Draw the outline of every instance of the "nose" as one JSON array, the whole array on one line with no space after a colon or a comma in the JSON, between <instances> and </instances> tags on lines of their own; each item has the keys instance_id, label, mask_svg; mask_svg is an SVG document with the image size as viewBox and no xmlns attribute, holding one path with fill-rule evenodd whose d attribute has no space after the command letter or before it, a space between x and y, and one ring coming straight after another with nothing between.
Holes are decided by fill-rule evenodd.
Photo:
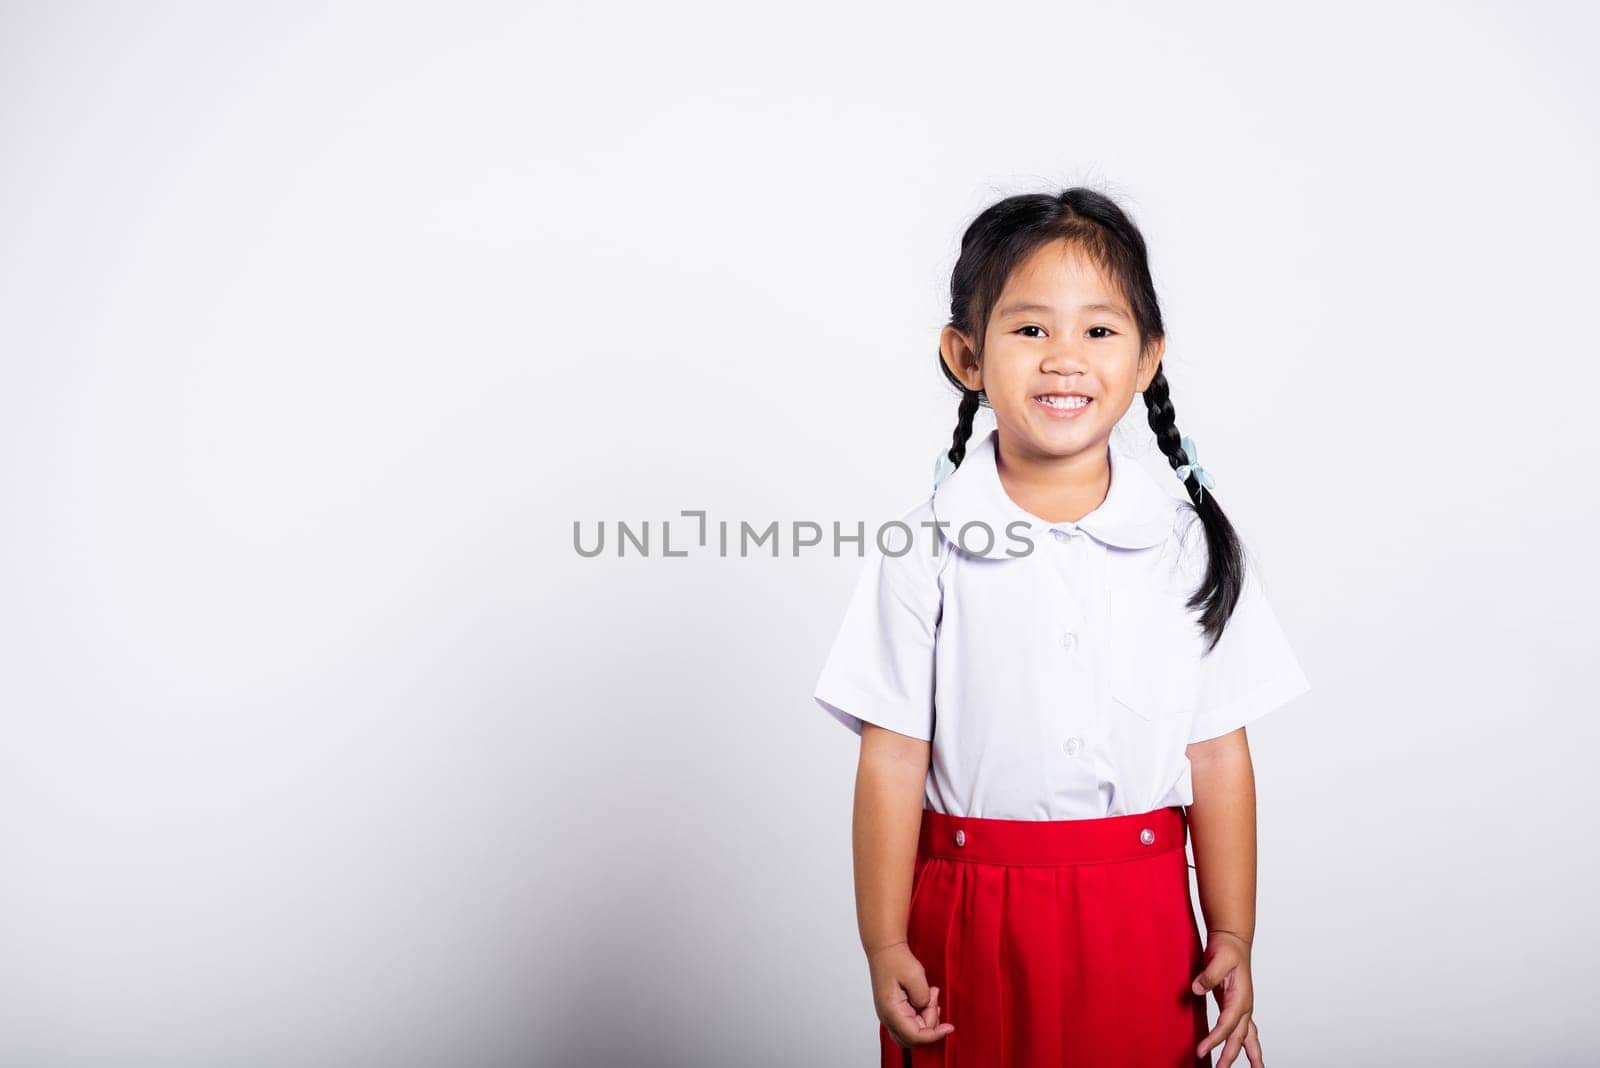
<instances>
[{"instance_id":1,"label":"nose","mask_svg":"<svg viewBox=\"0 0 1600 1068\"><path fill-rule=\"evenodd\" d=\"M1074 346L1069 341L1051 348L1042 362L1041 367L1045 372L1065 374L1084 371L1086 367L1085 361L1075 350Z\"/></svg>"}]
</instances>

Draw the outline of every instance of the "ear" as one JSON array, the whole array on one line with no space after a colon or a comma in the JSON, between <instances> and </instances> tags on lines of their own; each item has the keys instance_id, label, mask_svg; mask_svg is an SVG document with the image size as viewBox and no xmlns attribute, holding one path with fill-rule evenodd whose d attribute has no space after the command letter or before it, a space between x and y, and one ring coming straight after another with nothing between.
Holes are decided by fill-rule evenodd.
<instances>
[{"instance_id":1,"label":"ear","mask_svg":"<svg viewBox=\"0 0 1600 1068\"><path fill-rule=\"evenodd\" d=\"M1157 374L1164 351L1164 338L1157 338L1147 353L1141 354L1139 369L1136 378L1136 392L1144 392Z\"/></svg>"},{"instance_id":2,"label":"ear","mask_svg":"<svg viewBox=\"0 0 1600 1068\"><path fill-rule=\"evenodd\" d=\"M976 391L983 389L981 368L967 337L953 326L947 324L941 333L940 342L941 355L945 364L969 390Z\"/></svg>"}]
</instances>

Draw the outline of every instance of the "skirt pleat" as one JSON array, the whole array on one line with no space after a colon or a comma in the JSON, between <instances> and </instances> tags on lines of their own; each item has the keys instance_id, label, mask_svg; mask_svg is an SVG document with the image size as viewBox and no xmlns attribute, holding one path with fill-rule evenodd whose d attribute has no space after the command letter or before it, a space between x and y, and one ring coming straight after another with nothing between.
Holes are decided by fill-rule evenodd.
<instances>
[{"instance_id":1,"label":"skirt pleat","mask_svg":"<svg viewBox=\"0 0 1600 1068\"><path fill-rule=\"evenodd\" d=\"M1186 853L1187 823L1182 808L1172 807L1136 815L1065 821L994 820L953 817L925 809L916 862L907 937L910 950L923 966L930 986L940 987L941 1020L957 1030L934 1044L902 1049L880 1023L881 1068L1058 1068L1075 1065L1192 1068L1210 1063L1193 1052L1208 1030L1205 998L1188 989L1203 959L1199 931L1190 898Z\"/></svg>"}]
</instances>

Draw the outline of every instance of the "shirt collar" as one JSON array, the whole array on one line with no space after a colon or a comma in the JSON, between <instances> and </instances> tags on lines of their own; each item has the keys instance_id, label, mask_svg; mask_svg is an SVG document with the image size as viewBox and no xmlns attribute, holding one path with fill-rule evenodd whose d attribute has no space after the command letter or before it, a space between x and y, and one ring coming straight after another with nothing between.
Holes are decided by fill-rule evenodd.
<instances>
[{"instance_id":1,"label":"shirt collar","mask_svg":"<svg viewBox=\"0 0 1600 1068\"><path fill-rule=\"evenodd\" d=\"M1154 477L1133 458L1109 448L1110 484L1105 501L1078 521L1050 523L1018 506L1006 492L997 472L997 427L969 449L962 463L940 483L933 496L933 512L947 539L973 555L1004 558L1017 556L1017 537L1026 537L1035 544L1051 531L1080 529L1109 546L1127 549L1148 548L1162 543L1173 530L1174 511L1180 502L1156 483ZM974 522L986 524L989 530L975 529L962 535L963 526ZM1011 525L1015 523L1026 523L1027 531Z\"/></svg>"}]
</instances>

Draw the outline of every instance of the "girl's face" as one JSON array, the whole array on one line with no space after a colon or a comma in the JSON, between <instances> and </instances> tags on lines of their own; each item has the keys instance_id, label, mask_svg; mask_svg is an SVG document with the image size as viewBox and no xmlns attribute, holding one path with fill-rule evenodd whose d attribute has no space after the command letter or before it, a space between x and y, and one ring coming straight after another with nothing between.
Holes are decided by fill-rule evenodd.
<instances>
[{"instance_id":1,"label":"girl's face","mask_svg":"<svg viewBox=\"0 0 1600 1068\"><path fill-rule=\"evenodd\" d=\"M1027 462L1101 455L1113 429L1138 393L1153 379L1164 346L1158 341L1141 363L1140 341L1131 310L1109 275L1069 243L1055 241L1036 250L1012 272L988 322L981 366L975 362L967 337L948 326L940 342L945 361L969 389L984 389L1011 455Z\"/></svg>"}]
</instances>

